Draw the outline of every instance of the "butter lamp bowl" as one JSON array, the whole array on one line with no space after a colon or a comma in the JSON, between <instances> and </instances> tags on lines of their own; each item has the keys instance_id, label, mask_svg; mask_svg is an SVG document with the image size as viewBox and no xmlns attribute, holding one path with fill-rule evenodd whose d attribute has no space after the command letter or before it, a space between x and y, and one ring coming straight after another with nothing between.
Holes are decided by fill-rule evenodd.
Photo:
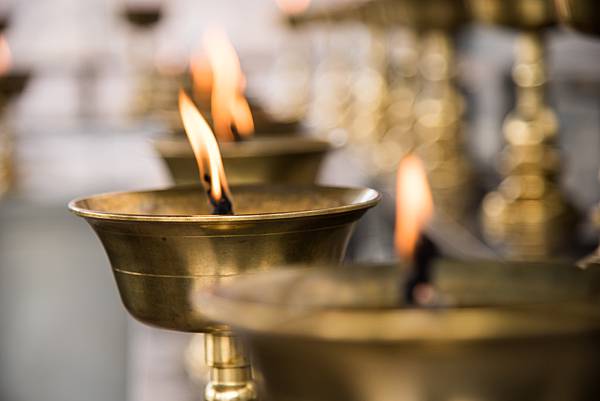
<instances>
[{"instance_id":1,"label":"butter lamp bowl","mask_svg":"<svg viewBox=\"0 0 600 401\"><path fill-rule=\"evenodd\" d=\"M149 325L181 331L202 332L209 330L212 320L191 304L191 295L207 287L224 282L241 275L252 274L281 266L299 264L335 264L341 260L355 223L368 209L376 205L380 194L370 189L312 186L231 186L236 215L211 215L204 190L201 186L181 186L160 190L103 194L75 200L69 204L70 210L87 220L98 236L107 253L123 303L132 316Z\"/></svg>"},{"instance_id":2,"label":"butter lamp bowl","mask_svg":"<svg viewBox=\"0 0 600 401\"><path fill-rule=\"evenodd\" d=\"M276 136L267 138L253 138L247 141L237 142L221 143L220 147L226 174L231 184L278 183L297 184L310 184L315 182L322 162L332 147L329 142L303 136ZM199 183L198 169L194 155L187 139L183 136L157 139L154 143L155 148L160 155L175 183L180 184Z\"/></svg>"},{"instance_id":3,"label":"butter lamp bowl","mask_svg":"<svg viewBox=\"0 0 600 401\"><path fill-rule=\"evenodd\" d=\"M438 302L432 307L417 308L403 304L403 282L407 279L397 266L348 266L326 270L321 267L263 273L196 294L196 306L215 319L231 325L252 356L252 362L262 378L261 390L269 399L297 401L336 401L341 399L353 401L414 400L546 401L558 398L573 401L595 400L600 389L597 373L600 366L600 268L581 270L567 264L478 262L464 263L445 261L435 266L432 284L436 291Z\"/></svg>"}]
</instances>

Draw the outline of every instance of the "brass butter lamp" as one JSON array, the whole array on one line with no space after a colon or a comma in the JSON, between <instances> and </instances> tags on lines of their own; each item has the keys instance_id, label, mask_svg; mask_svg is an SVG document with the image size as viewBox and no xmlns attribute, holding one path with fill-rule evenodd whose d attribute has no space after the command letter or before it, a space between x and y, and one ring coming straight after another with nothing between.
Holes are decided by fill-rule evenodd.
<instances>
[{"instance_id":1,"label":"brass butter lamp","mask_svg":"<svg viewBox=\"0 0 600 401\"><path fill-rule=\"evenodd\" d=\"M205 114L209 114L212 118L207 119L211 124L221 143L221 150L227 176L231 183L292 183L309 184L315 181L321 162L331 146L328 142L301 135L294 135L298 130L297 124L270 121L260 107L254 106L245 98L244 89L245 77L235 50L225 33L221 31L205 33L204 42L206 56L193 56L190 62L191 84L194 89L194 100L197 107ZM196 159L182 129L181 119L177 116L177 126L172 135L164 136L154 141L155 147L165 163L173 179L177 184L198 182ZM283 133L277 133L277 129L288 129ZM264 134L267 129L270 135Z\"/></svg>"},{"instance_id":2,"label":"brass butter lamp","mask_svg":"<svg viewBox=\"0 0 600 401\"><path fill-rule=\"evenodd\" d=\"M338 263L342 258L355 222L370 208L378 202L379 196L374 190L309 186L261 186L232 186L237 209L237 215L223 216L211 215L201 187L175 187L163 190L99 195L75 200L68 205L70 209L87 220L100 239L108 255L124 306L136 319L153 326L180 331L206 333L206 359L210 369L210 381L206 390L206 400L249 400L255 398L249 362L236 337L232 336L227 327L217 324L191 303L191 295L203 289L245 274L251 274L290 264Z\"/></svg>"},{"instance_id":3,"label":"brass butter lamp","mask_svg":"<svg viewBox=\"0 0 600 401\"><path fill-rule=\"evenodd\" d=\"M502 181L498 188L486 196L483 202L482 218L485 231L490 239L505 246L511 255L520 258L535 258L549 256L564 247L572 227L570 208L559 186L560 158L556 139L559 127L556 115L546 101L547 76L544 31L556 24L556 13L552 0L470 0L471 8L475 17L481 22L517 29L519 33L516 49L516 58L512 73L516 89L516 108L504 119L503 132L507 145L502 153L501 164Z\"/></svg>"},{"instance_id":4,"label":"brass butter lamp","mask_svg":"<svg viewBox=\"0 0 600 401\"><path fill-rule=\"evenodd\" d=\"M70 209L87 220L100 238L108 255L124 305L133 316L144 323L173 330L205 333L206 362L210 370L210 379L204 396L208 400L255 400L255 391L249 362L237 339L226 326L215 324L191 304L191 294L241 275L254 273L289 264L340 263L355 222L380 199L378 193L369 189L335 188L331 187L282 185L228 186L216 139L189 97L181 91L180 104L184 124L197 158L200 174L203 178L203 187L173 187L165 190L98 195L73 201L69 204ZM212 207L208 207L204 193L208 196Z\"/></svg>"},{"instance_id":5,"label":"brass butter lamp","mask_svg":"<svg viewBox=\"0 0 600 401\"><path fill-rule=\"evenodd\" d=\"M212 318L230 324L252 355L252 362L260 374L260 397L277 400L361 401L410 400L546 401L553 399L588 401L595 399L600 387L596 374L600 366L600 272L597 268L585 270L562 264L440 261L431 280L435 300L426 307L409 306L404 303L402 287L407 277L397 265L374 265L352 266L327 271L318 267L300 270L274 271L244 278L207 292L198 292L193 305Z\"/></svg>"},{"instance_id":6,"label":"brass butter lamp","mask_svg":"<svg viewBox=\"0 0 600 401\"><path fill-rule=\"evenodd\" d=\"M220 144L225 170L230 182L235 184L268 183L308 184L315 182L322 162L332 147L329 142L313 138L297 135L288 136L282 135L278 135L270 137L261 137L241 142L228 142ZM176 184L191 183L198 182L196 160L189 144L184 138L163 138L155 140L154 145L168 169L172 178Z\"/></svg>"}]
</instances>

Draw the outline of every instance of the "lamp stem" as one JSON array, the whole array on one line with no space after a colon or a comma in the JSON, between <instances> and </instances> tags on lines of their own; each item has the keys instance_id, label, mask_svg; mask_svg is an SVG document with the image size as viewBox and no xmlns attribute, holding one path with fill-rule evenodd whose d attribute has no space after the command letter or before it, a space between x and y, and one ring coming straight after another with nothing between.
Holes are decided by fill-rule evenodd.
<instances>
[{"instance_id":1,"label":"lamp stem","mask_svg":"<svg viewBox=\"0 0 600 401\"><path fill-rule=\"evenodd\" d=\"M206 363L209 368L210 373L209 382L206 387L205 392L205 401L251 401L257 399L255 386L253 381L250 363L242 346L238 338L226 329L207 333L205 335L205 351Z\"/></svg>"},{"instance_id":2,"label":"lamp stem","mask_svg":"<svg viewBox=\"0 0 600 401\"><path fill-rule=\"evenodd\" d=\"M555 113L546 101L547 78L546 53L543 32L533 31L521 32L517 41L515 60L512 74L516 89L516 101L515 108L506 118L503 125L503 133L507 144L502 153L500 172L503 180L497 189L486 196L483 205L484 226L489 237L506 245L510 253L519 258L532 258L548 256L556 251L563 243L565 238L557 233L568 231L569 221L568 205L559 188L560 162L559 150L556 141L558 130L558 121Z\"/></svg>"}]
</instances>

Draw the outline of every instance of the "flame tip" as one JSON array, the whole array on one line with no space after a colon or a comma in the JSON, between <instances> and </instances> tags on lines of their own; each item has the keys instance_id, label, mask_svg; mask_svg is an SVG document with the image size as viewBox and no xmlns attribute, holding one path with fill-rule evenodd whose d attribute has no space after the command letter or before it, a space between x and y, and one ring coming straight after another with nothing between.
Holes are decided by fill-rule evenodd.
<instances>
[{"instance_id":1,"label":"flame tip","mask_svg":"<svg viewBox=\"0 0 600 401\"><path fill-rule=\"evenodd\" d=\"M229 141L235 139L234 130L242 136L247 136L252 134L254 130L254 124L249 104L244 96L244 92L246 84L246 78L242 71L240 61L233 45L223 29L212 27L206 31L203 37L203 42L205 54L195 53L190 60L190 64L195 90L198 96L202 98L210 97L211 109L215 133L220 140Z\"/></svg>"}]
</instances>

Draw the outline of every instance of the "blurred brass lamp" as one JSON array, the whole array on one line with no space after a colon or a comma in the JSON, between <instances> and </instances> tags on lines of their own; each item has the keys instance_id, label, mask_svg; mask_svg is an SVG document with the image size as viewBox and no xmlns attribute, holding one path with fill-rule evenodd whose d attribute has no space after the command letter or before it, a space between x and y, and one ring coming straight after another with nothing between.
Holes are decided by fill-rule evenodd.
<instances>
[{"instance_id":1,"label":"blurred brass lamp","mask_svg":"<svg viewBox=\"0 0 600 401\"><path fill-rule=\"evenodd\" d=\"M258 138L241 142L225 142L220 145L226 174L230 182L234 184L267 183L310 184L315 182L322 162L331 147L329 142L300 135L288 136L280 136ZM188 142L184 137L159 139L154 142L155 147L161 156L176 184L199 182L196 160Z\"/></svg>"},{"instance_id":2,"label":"blurred brass lamp","mask_svg":"<svg viewBox=\"0 0 600 401\"><path fill-rule=\"evenodd\" d=\"M516 58L512 73L516 88L516 107L504 120L503 132L507 145L502 153L500 169L503 179L499 187L484 199L482 216L485 230L491 240L504 246L512 256L520 258L534 258L550 256L565 247L572 227L570 208L560 188L560 157L556 139L559 127L556 115L546 101L547 72L544 39L544 31L556 24L555 6L551 0L469 0L474 16L482 22L518 29L519 33L516 50Z\"/></svg>"},{"instance_id":3,"label":"blurred brass lamp","mask_svg":"<svg viewBox=\"0 0 600 401\"><path fill-rule=\"evenodd\" d=\"M436 265L428 307L405 306L401 289L406 278L397 266L366 265L327 270L319 268L277 271L244 277L237 281L196 294L194 305L212 318L230 324L250 352L254 366L260 375L259 396L263 399L294 401L474 400L481 401L544 401L553 400L594 401L600 389L597 373L600 366L600 271L596 269L581 270L569 265L555 264L441 261Z\"/></svg>"},{"instance_id":4,"label":"blurred brass lamp","mask_svg":"<svg viewBox=\"0 0 600 401\"><path fill-rule=\"evenodd\" d=\"M380 199L378 193L369 189L340 188L312 186L231 186L230 190L235 200L236 215L212 215L201 186L184 186L152 191L115 193L93 196L72 201L68 206L73 212L85 218L99 237L108 255L123 304L134 317L147 324L171 330L206 333L206 359L210 369L210 379L205 395L207 400L255 400L255 390L248 360L236 337L232 336L227 326L217 324L192 304L191 296L209 286L227 281L241 275L251 274L290 264L337 264L343 256L355 222Z\"/></svg>"}]
</instances>

